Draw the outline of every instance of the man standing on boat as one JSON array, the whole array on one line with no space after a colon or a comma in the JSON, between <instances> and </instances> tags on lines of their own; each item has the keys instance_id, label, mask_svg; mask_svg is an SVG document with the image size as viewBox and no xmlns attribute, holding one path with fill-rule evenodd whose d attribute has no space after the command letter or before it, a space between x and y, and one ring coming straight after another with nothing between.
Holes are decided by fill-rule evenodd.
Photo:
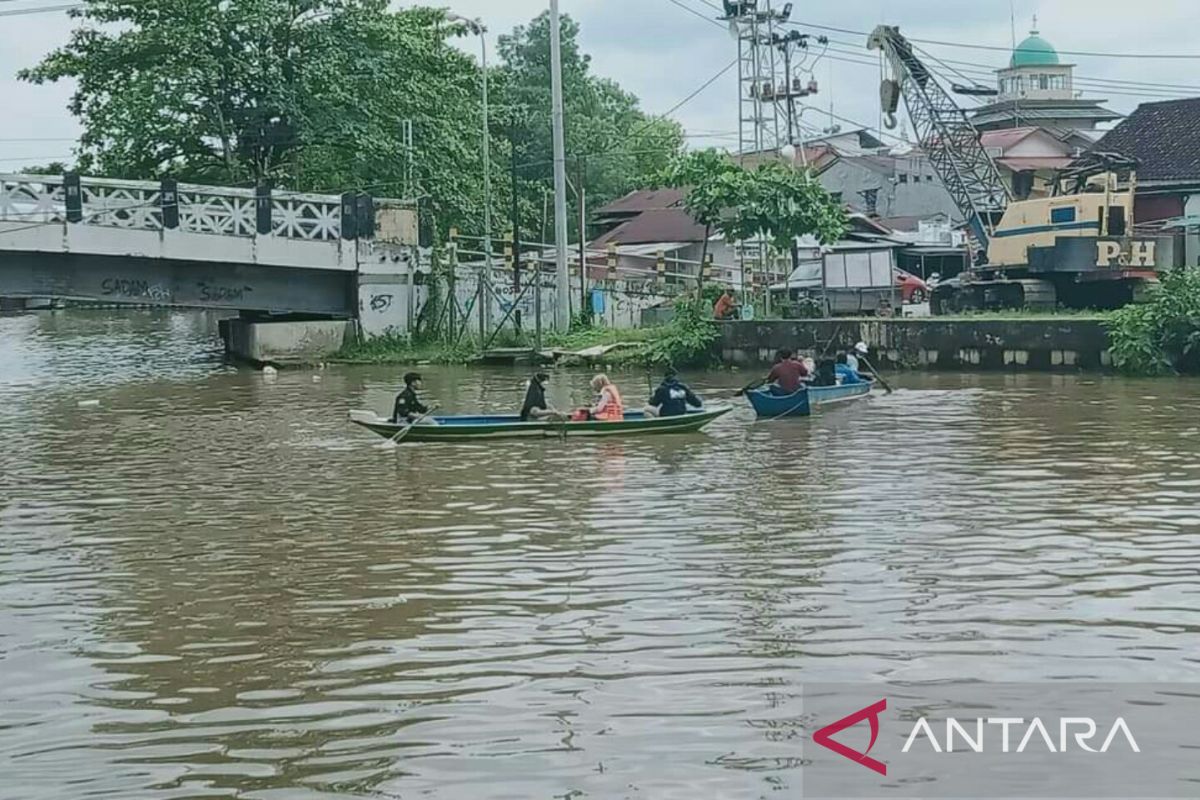
<instances>
[{"instance_id":1,"label":"man standing on boat","mask_svg":"<svg viewBox=\"0 0 1200 800\"><path fill-rule=\"evenodd\" d=\"M665 373L663 381L657 388L643 412L649 417L661 417L680 416L688 413L689 407L702 408L703 404L700 398L685 384L678 380L677 371L672 367L668 367Z\"/></svg>"},{"instance_id":2,"label":"man standing on boat","mask_svg":"<svg viewBox=\"0 0 1200 800\"><path fill-rule=\"evenodd\" d=\"M415 372L410 372L404 375L405 388L396 398L393 412L392 421L396 423L411 423L429 413L430 409L420 401L416 392L423 388L422 376Z\"/></svg>"},{"instance_id":3,"label":"man standing on boat","mask_svg":"<svg viewBox=\"0 0 1200 800\"><path fill-rule=\"evenodd\" d=\"M561 420L565 418L564 414L548 405L545 395L545 386L551 376L545 372L537 372L529 382L523 405L519 416L522 422L533 420Z\"/></svg>"},{"instance_id":4,"label":"man standing on boat","mask_svg":"<svg viewBox=\"0 0 1200 800\"><path fill-rule=\"evenodd\" d=\"M868 346L864 341L859 341L850 352L846 353L846 364L854 373L860 373L860 369L859 356L865 358L869 352Z\"/></svg>"}]
</instances>

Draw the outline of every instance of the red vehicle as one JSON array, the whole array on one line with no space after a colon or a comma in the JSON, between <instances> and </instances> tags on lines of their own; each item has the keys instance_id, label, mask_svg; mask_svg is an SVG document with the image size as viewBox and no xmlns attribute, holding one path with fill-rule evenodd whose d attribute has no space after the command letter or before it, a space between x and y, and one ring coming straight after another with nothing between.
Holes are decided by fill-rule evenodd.
<instances>
[{"instance_id":1,"label":"red vehicle","mask_svg":"<svg viewBox=\"0 0 1200 800\"><path fill-rule=\"evenodd\" d=\"M922 303L929 299L930 288L926 282L916 276L899 269L895 269L896 283L901 292L901 299L903 304L909 304Z\"/></svg>"}]
</instances>

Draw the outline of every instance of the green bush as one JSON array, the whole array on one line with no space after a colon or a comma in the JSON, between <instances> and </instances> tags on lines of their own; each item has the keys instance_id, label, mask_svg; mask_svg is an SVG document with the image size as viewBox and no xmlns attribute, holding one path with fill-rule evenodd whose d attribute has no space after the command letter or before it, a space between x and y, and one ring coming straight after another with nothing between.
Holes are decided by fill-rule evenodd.
<instances>
[{"instance_id":1,"label":"green bush","mask_svg":"<svg viewBox=\"0 0 1200 800\"><path fill-rule=\"evenodd\" d=\"M1175 269L1163 274L1159 285L1146 303L1128 306L1114 313L1109 324L1114 364L1123 371L1136 374L1200 373L1200 269Z\"/></svg>"},{"instance_id":2,"label":"green bush","mask_svg":"<svg viewBox=\"0 0 1200 800\"><path fill-rule=\"evenodd\" d=\"M712 320L711 307L703 297L682 299L676 302L674 316L670 323L657 330L657 335L649 341L642 355L647 364L672 364L676 366L701 366L713 361L712 346L719 334Z\"/></svg>"}]
</instances>

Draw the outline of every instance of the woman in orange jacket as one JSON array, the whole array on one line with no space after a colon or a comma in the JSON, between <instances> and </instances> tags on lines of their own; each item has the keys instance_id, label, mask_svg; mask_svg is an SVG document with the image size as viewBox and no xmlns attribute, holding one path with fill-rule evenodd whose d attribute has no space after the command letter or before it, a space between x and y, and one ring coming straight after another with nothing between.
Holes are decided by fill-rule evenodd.
<instances>
[{"instance_id":1,"label":"woman in orange jacket","mask_svg":"<svg viewBox=\"0 0 1200 800\"><path fill-rule=\"evenodd\" d=\"M620 392L607 375L602 373L594 376L591 382L591 387L599 395L596 404L588 410L591 418L600 421L624 421L623 401Z\"/></svg>"}]
</instances>

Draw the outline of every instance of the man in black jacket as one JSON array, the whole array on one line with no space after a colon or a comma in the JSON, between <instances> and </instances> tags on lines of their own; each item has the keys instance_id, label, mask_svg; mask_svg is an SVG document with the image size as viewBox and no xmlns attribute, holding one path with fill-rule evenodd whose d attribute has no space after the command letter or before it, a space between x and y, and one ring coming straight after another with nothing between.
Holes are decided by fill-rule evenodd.
<instances>
[{"instance_id":1,"label":"man in black jacket","mask_svg":"<svg viewBox=\"0 0 1200 800\"><path fill-rule=\"evenodd\" d=\"M396 398L392 418L393 422L398 423L412 422L423 415L428 414L430 409L420 401L417 391L423 388L422 376L414 371L404 375L405 388Z\"/></svg>"},{"instance_id":2,"label":"man in black jacket","mask_svg":"<svg viewBox=\"0 0 1200 800\"><path fill-rule=\"evenodd\" d=\"M565 416L548 404L545 395L545 385L551 376L545 372L538 372L530 379L520 415L521 421L551 419L555 420L561 419Z\"/></svg>"},{"instance_id":3,"label":"man in black jacket","mask_svg":"<svg viewBox=\"0 0 1200 800\"><path fill-rule=\"evenodd\" d=\"M655 391L644 411L647 416L669 417L687 414L689 405L700 409L703 405L702 400L685 384L678 380L677 371L672 367L668 367L662 382Z\"/></svg>"}]
</instances>

